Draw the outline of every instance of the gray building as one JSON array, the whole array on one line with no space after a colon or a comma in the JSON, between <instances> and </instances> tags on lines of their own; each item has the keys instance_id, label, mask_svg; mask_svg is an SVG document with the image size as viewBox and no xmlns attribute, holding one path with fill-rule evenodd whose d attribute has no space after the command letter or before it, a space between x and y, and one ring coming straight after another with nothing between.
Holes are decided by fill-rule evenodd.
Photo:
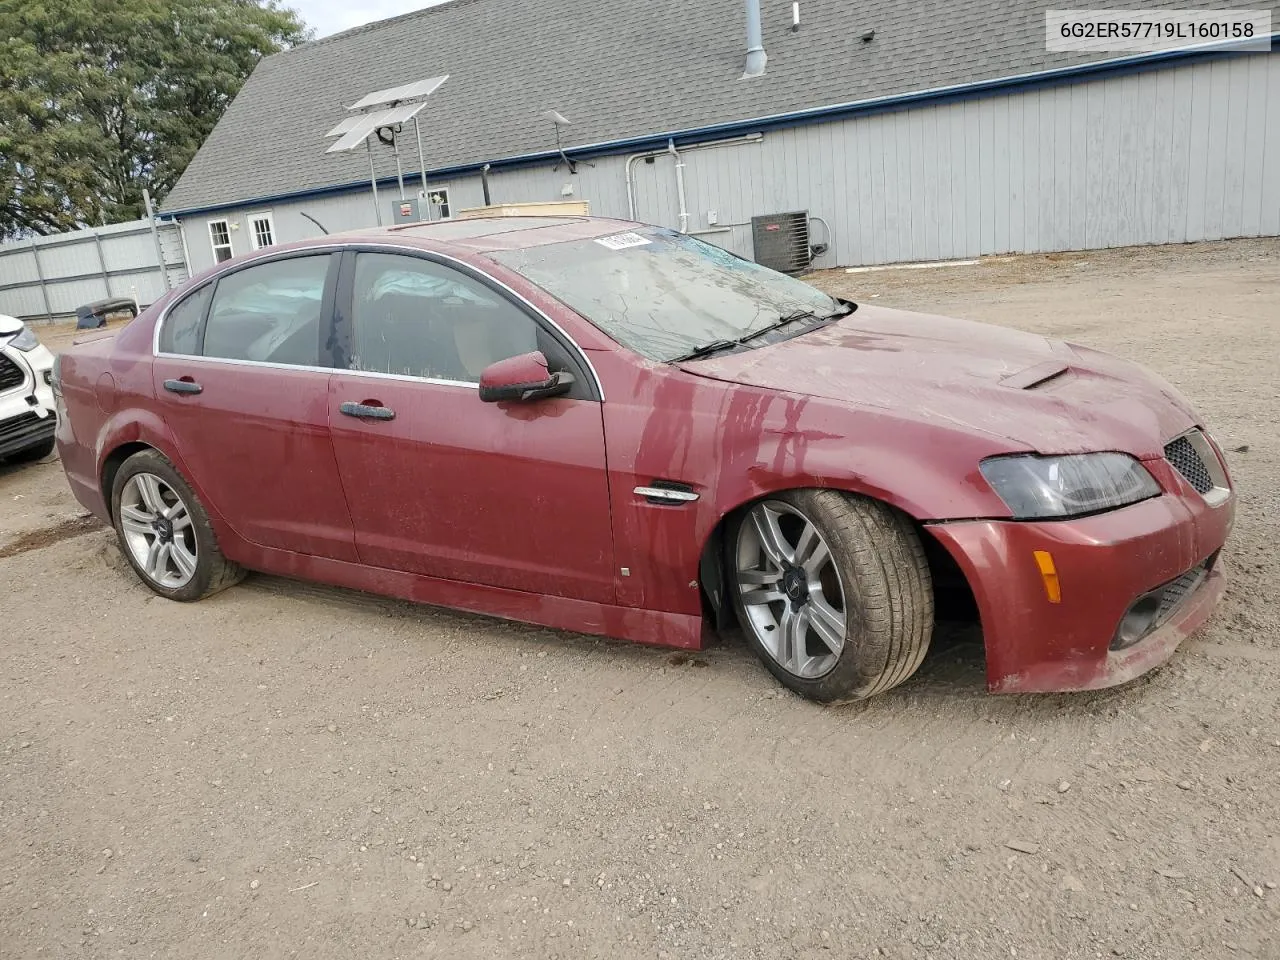
<instances>
[{"instance_id":1,"label":"gray building","mask_svg":"<svg viewBox=\"0 0 1280 960\"><path fill-rule=\"evenodd\" d=\"M482 167L495 203L573 199L589 201L592 213L666 224L751 257L753 216L798 211L811 215L814 268L1280 234L1280 34L1272 34L1272 53L1194 49L1130 55L1046 52L1045 3L986 0L800 0L798 29L792 0L760 0L765 71L748 78L744 0L456 0L317 41L263 60L163 204L163 215L181 223L193 272L259 246L316 236L318 220L331 232L393 221L401 195L393 149L374 136L370 152L328 153L327 133L364 94L431 76L449 75L418 115L427 167L422 215L434 219L483 202ZM420 196L419 152L410 122L399 138L406 197ZM1170 0L1128 1L1133 9L1167 8ZM1195 9L1228 8L1231 3L1193 0ZM377 176L379 203L371 201L370 162ZM571 122L558 128L548 110Z\"/></svg>"}]
</instances>

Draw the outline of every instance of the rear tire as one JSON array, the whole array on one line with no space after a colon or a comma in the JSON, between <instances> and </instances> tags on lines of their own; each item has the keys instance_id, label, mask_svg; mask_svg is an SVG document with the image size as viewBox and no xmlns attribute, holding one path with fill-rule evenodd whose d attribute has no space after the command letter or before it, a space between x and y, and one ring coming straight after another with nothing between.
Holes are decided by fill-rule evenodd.
<instances>
[{"instance_id":1,"label":"rear tire","mask_svg":"<svg viewBox=\"0 0 1280 960\"><path fill-rule=\"evenodd\" d=\"M772 674L787 687L810 699L827 703L866 699L905 681L917 670L927 651L933 627L933 598L928 566L919 537L907 517L883 503L830 490L799 490L778 494L749 507L730 530L726 581L747 640Z\"/></svg>"},{"instance_id":2,"label":"rear tire","mask_svg":"<svg viewBox=\"0 0 1280 960\"><path fill-rule=\"evenodd\" d=\"M245 570L222 555L207 513L187 482L167 458L155 450L145 450L126 459L114 478L111 495L112 518L123 554L145 584L160 595L172 600L188 602L203 599L243 580Z\"/></svg>"}]
</instances>

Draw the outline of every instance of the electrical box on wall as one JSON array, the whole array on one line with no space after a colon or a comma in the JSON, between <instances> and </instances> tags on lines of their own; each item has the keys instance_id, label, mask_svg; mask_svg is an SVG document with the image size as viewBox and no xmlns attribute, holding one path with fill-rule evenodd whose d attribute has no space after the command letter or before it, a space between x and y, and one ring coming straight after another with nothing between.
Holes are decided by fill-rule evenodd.
<instances>
[{"instance_id":1,"label":"electrical box on wall","mask_svg":"<svg viewBox=\"0 0 1280 960\"><path fill-rule=\"evenodd\" d=\"M397 200L393 202L393 222L400 223L416 222L420 219L419 214L419 201L415 197L403 200Z\"/></svg>"}]
</instances>

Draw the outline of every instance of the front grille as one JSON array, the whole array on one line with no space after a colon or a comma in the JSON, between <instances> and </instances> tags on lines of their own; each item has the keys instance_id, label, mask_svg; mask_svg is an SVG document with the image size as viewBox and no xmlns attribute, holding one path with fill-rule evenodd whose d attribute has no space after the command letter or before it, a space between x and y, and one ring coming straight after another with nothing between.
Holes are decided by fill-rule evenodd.
<instances>
[{"instance_id":1,"label":"front grille","mask_svg":"<svg viewBox=\"0 0 1280 960\"><path fill-rule=\"evenodd\" d=\"M56 428L56 419L53 415L41 419L35 412L28 412L7 420L0 421L0 458L6 457L48 440L53 436Z\"/></svg>"},{"instance_id":2,"label":"front grille","mask_svg":"<svg viewBox=\"0 0 1280 960\"><path fill-rule=\"evenodd\" d=\"M22 385L26 379L24 371L16 362L4 354L0 354L0 392L16 388Z\"/></svg>"},{"instance_id":3,"label":"front grille","mask_svg":"<svg viewBox=\"0 0 1280 960\"><path fill-rule=\"evenodd\" d=\"M1138 597L1130 606L1118 626L1110 646L1111 650L1121 650L1132 646L1147 637L1174 617L1185 602L1205 583L1217 557L1216 553L1206 560L1172 580Z\"/></svg>"},{"instance_id":4,"label":"front grille","mask_svg":"<svg viewBox=\"0 0 1280 960\"><path fill-rule=\"evenodd\" d=\"M1164 451L1166 459L1191 485L1200 494L1207 494L1216 486L1208 468L1188 436L1184 435L1175 439L1165 446Z\"/></svg>"},{"instance_id":5,"label":"front grille","mask_svg":"<svg viewBox=\"0 0 1280 960\"><path fill-rule=\"evenodd\" d=\"M1208 562L1201 564L1165 585L1161 590L1159 607L1153 622L1153 628L1161 625L1172 615L1186 598L1195 591L1205 577L1209 566Z\"/></svg>"},{"instance_id":6,"label":"front grille","mask_svg":"<svg viewBox=\"0 0 1280 960\"><path fill-rule=\"evenodd\" d=\"M46 422L34 412L28 412L6 420L0 420L0 441L7 440L18 437L25 437L36 427Z\"/></svg>"}]
</instances>

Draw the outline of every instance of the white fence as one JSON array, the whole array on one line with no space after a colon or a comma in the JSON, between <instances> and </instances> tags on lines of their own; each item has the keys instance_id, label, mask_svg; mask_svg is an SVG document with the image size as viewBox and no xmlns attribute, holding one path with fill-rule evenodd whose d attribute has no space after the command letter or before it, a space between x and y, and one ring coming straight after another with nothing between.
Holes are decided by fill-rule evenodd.
<instances>
[{"instance_id":1,"label":"white fence","mask_svg":"<svg viewBox=\"0 0 1280 960\"><path fill-rule=\"evenodd\" d=\"M148 219L0 244L0 313L30 320L52 320L74 316L78 306L110 298L132 298L144 308L189 276L181 230L174 224L157 224L154 236Z\"/></svg>"}]
</instances>

